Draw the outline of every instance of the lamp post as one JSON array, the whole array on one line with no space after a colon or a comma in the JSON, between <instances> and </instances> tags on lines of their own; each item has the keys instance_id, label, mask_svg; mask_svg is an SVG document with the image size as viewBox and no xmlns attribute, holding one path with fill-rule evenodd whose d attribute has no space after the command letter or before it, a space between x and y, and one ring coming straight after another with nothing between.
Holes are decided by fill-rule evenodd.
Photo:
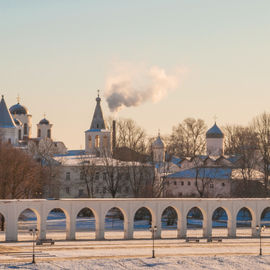
<instances>
[{"instance_id":1,"label":"lamp post","mask_svg":"<svg viewBox=\"0 0 270 270\"><path fill-rule=\"evenodd\" d=\"M35 264L36 263L35 260L35 248L34 250L35 242L35 236L37 235L38 229L34 228L36 229L29 229L30 234L33 235L33 250L32 259L32 263Z\"/></svg>"},{"instance_id":2,"label":"lamp post","mask_svg":"<svg viewBox=\"0 0 270 270\"><path fill-rule=\"evenodd\" d=\"M262 252L261 237L261 232L265 230L265 226L261 226L257 225L256 228L256 229L259 233L260 243L260 250L259 255L262 256Z\"/></svg>"},{"instance_id":3,"label":"lamp post","mask_svg":"<svg viewBox=\"0 0 270 270\"><path fill-rule=\"evenodd\" d=\"M152 258L155 258L154 242L155 237L155 233L157 229L157 226L152 226L148 229L151 231L152 235Z\"/></svg>"}]
</instances>

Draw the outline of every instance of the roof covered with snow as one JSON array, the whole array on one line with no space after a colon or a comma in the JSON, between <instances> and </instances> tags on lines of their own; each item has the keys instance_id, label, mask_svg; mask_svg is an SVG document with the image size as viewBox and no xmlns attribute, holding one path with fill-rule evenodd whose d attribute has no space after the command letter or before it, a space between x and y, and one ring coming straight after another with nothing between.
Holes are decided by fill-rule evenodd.
<instances>
[{"instance_id":1,"label":"roof covered with snow","mask_svg":"<svg viewBox=\"0 0 270 270\"><path fill-rule=\"evenodd\" d=\"M204 167L202 168L195 168L189 169L182 171L180 171L170 175L168 175L168 178L190 178L190 179L198 177L197 178L225 179L230 179L232 171L232 169L230 168L209 167Z\"/></svg>"}]
</instances>

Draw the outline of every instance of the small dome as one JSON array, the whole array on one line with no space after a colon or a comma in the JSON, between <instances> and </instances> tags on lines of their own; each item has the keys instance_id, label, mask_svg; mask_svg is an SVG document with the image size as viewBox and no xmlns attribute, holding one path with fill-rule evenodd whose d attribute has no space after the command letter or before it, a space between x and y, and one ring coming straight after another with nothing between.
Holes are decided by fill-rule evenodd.
<instances>
[{"instance_id":1,"label":"small dome","mask_svg":"<svg viewBox=\"0 0 270 270\"><path fill-rule=\"evenodd\" d=\"M49 125L50 124L48 120L44 118L45 119L40 120L39 124Z\"/></svg>"},{"instance_id":2,"label":"small dome","mask_svg":"<svg viewBox=\"0 0 270 270\"><path fill-rule=\"evenodd\" d=\"M220 129L216 124L216 122L206 133L206 138L224 138L224 135Z\"/></svg>"},{"instance_id":3,"label":"small dome","mask_svg":"<svg viewBox=\"0 0 270 270\"><path fill-rule=\"evenodd\" d=\"M16 125L17 126L22 126L22 122L18 119L17 118L13 118L14 122Z\"/></svg>"},{"instance_id":4,"label":"small dome","mask_svg":"<svg viewBox=\"0 0 270 270\"><path fill-rule=\"evenodd\" d=\"M16 104L12 106L11 106L9 110L11 114L16 114L20 115L23 114L25 114L23 115L28 114L28 112L27 108L19 103Z\"/></svg>"},{"instance_id":5,"label":"small dome","mask_svg":"<svg viewBox=\"0 0 270 270\"><path fill-rule=\"evenodd\" d=\"M159 135L157 138L152 144L153 147L164 147L164 144Z\"/></svg>"}]
</instances>

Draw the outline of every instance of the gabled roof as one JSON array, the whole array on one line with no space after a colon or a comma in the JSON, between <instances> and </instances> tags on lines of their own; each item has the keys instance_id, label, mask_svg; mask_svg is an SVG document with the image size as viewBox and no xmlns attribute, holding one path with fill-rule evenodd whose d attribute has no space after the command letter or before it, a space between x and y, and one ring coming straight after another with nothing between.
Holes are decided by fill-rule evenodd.
<instances>
[{"instance_id":1,"label":"gabled roof","mask_svg":"<svg viewBox=\"0 0 270 270\"><path fill-rule=\"evenodd\" d=\"M12 116L11 115L9 110L8 109L4 99L4 97L2 94L2 98L0 104L0 128L15 128L16 126L16 124L15 124Z\"/></svg>"},{"instance_id":2,"label":"gabled roof","mask_svg":"<svg viewBox=\"0 0 270 270\"><path fill-rule=\"evenodd\" d=\"M224 136L224 135L220 129L216 124L216 122L206 133L206 138L223 138Z\"/></svg>"},{"instance_id":3,"label":"gabled roof","mask_svg":"<svg viewBox=\"0 0 270 270\"><path fill-rule=\"evenodd\" d=\"M173 174L167 176L167 178L188 178L193 179L197 177L203 179L201 178L210 179L230 179L232 171L232 169L230 168L210 167L204 167L202 168L195 168L189 169L182 171L177 172Z\"/></svg>"},{"instance_id":4,"label":"gabled roof","mask_svg":"<svg viewBox=\"0 0 270 270\"><path fill-rule=\"evenodd\" d=\"M90 130L95 130L106 129L105 122L104 120L102 111L100 103L101 101L101 99L98 94L98 97L96 99L97 104L96 105L93 117L90 128Z\"/></svg>"}]
</instances>

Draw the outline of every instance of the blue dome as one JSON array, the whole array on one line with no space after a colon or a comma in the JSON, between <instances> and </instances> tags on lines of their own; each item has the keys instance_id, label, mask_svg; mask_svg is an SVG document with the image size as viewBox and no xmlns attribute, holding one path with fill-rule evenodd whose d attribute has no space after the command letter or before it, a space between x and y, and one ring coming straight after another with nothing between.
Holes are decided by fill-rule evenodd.
<instances>
[{"instance_id":1,"label":"blue dome","mask_svg":"<svg viewBox=\"0 0 270 270\"><path fill-rule=\"evenodd\" d=\"M15 114L19 115L23 114L25 114L23 115L28 114L28 112L27 108L19 103L16 104L12 106L11 106L9 110L11 114Z\"/></svg>"},{"instance_id":2,"label":"blue dome","mask_svg":"<svg viewBox=\"0 0 270 270\"><path fill-rule=\"evenodd\" d=\"M42 124L49 125L49 121L48 120L44 118L45 119L40 120L39 124Z\"/></svg>"},{"instance_id":3,"label":"blue dome","mask_svg":"<svg viewBox=\"0 0 270 270\"><path fill-rule=\"evenodd\" d=\"M224 135L220 129L216 124L216 122L206 133L206 138L224 138Z\"/></svg>"}]
</instances>

